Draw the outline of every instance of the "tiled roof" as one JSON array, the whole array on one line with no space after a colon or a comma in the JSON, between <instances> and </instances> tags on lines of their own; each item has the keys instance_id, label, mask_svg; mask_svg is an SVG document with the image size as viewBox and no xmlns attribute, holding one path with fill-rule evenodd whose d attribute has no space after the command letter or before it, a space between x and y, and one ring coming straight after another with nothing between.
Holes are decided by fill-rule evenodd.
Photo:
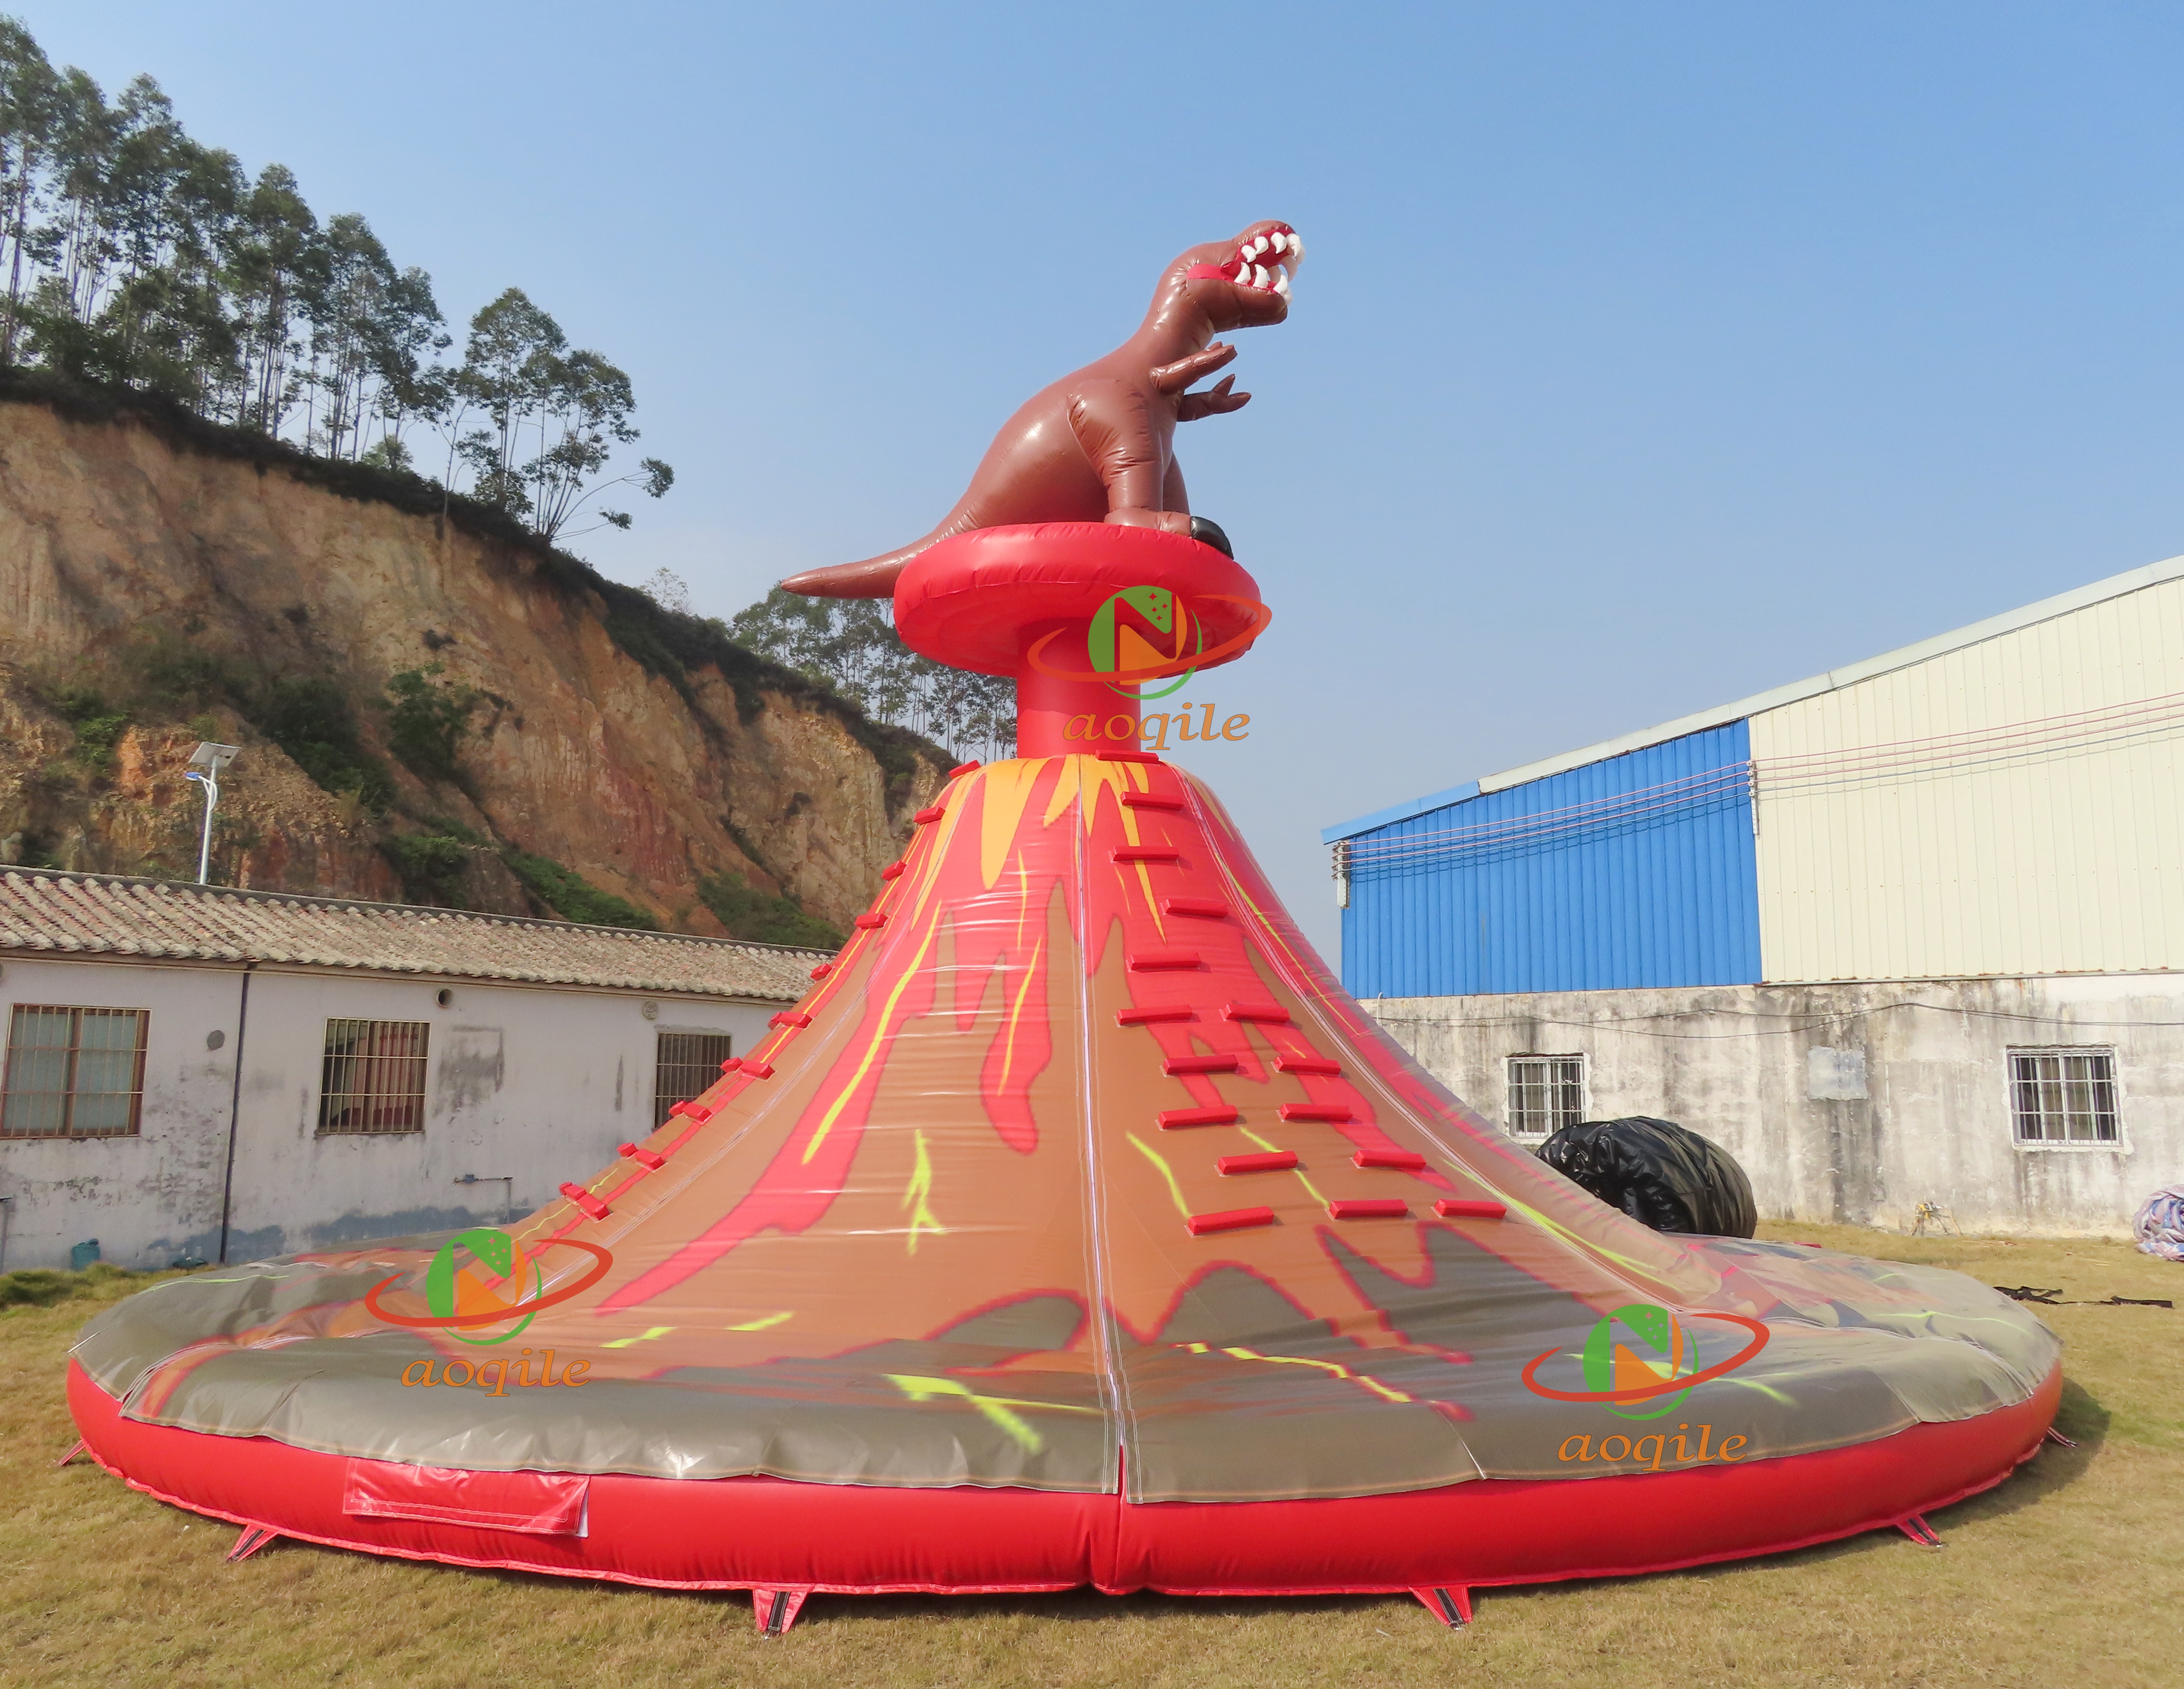
<instances>
[{"instance_id":1,"label":"tiled roof","mask_svg":"<svg viewBox=\"0 0 2184 1689\"><path fill-rule=\"evenodd\" d=\"M810 989L809 970L825 953L761 944L406 906L363 902L52 870L0 867L0 952L264 963L791 1001Z\"/></svg>"}]
</instances>

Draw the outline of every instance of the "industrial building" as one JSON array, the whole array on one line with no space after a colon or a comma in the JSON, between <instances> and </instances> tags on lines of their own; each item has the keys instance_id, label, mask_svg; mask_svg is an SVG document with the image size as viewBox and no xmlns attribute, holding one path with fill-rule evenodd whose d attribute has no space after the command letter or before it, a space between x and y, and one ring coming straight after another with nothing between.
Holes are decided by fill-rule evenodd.
<instances>
[{"instance_id":1,"label":"industrial building","mask_svg":"<svg viewBox=\"0 0 2184 1689\"><path fill-rule=\"evenodd\" d=\"M135 1268L248 1259L499 1222L539 1206L563 1180L585 1179L718 1077L719 1063L766 1036L769 1017L803 995L820 953L766 945L447 911L12 867L0 871L0 1020L8 1038L0 1088L0 1268L58 1267L91 1256Z\"/></svg>"},{"instance_id":2,"label":"industrial building","mask_svg":"<svg viewBox=\"0 0 2184 1689\"><path fill-rule=\"evenodd\" d=\"M2122 1232L2140 1201L2184 1173L2184 830L2179 830L2179 746L2184 737L2184 558L2127 572L1846 668L1476 781L1327 829L1341 914L1345 986L1459 1096L1529 1141L1575 1120L1641 1114L1676 1119L1724 1145L1748 1168L1763 1216L1908 1227L1938 1209L1965 1229L2056 1234Z\"/></svg>"}]
</instances>

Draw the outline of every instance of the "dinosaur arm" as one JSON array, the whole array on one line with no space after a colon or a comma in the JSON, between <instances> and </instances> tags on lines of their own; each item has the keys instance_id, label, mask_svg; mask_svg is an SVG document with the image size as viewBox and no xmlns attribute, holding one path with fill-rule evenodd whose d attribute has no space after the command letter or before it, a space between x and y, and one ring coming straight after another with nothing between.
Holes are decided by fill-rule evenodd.
<instances>
[{"instance_id":1,"label":"dinosaur arm","mask_svg":"<svg viewBox=\"0 0 2184 1689\"><path fill-rule=\"evenodd\" d=\"M1200 393L1184 394L1178 403L1178 422L1195 421L1207 415L1226 414L1242 408L1251 398L1250 392L1231 393L1234 376L1224 376L1213 388Z\"/></svg>"},{"instance_id":2,"label":"dinosaur arm","mask_svg":"<svg viewBox=\"0 0 2184 1689\"><path fill-rule=\"evenodd\" d=\"M1189 532L1189 515L1163 510L1167 466L1163 440L1156 430L1146 393L1121 382L1103 379L1084 382L1068 399L1067 415L1073 435L1106 490L1109 508L1106 521L1121 525L1159 527L1178 532Z\"/></svg>"},{"instance_id":3,"label":"dinosaur arm","mask_svg":"<svg viewBox=\"0 0 2184 1689\"><path fill-rule=\"evenodd\" d=\"M1150 372L1156 390L1165 394L1178 393L1198 380L1231 363L1237 354L1234 346L1217 342L1201 351L1167 365L1155 367Z\"/></svg>"}]
</instances>

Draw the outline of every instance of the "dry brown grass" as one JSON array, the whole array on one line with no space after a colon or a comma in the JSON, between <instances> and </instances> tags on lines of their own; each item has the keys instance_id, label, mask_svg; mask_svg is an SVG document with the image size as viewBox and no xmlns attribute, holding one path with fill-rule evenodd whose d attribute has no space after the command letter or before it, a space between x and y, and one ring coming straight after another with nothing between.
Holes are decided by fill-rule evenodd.
<instances>
[{"instance_id":1,"label":"dry brown grass","mask_svg":"<svg viewBox=\"0 0 2184 1689\"><path fill-rule=\"evenodd\" d=\"M396 1563L285 1542L237 1567L222 1562L235 1531L148 1500L86 1463L57 1471L52 1463L73 1439L61 1398L64 1348L92 1306L82 1301L0 1311L0 1450L8 1480L0 1510L0 1681L8 1684L370 1685L1017 1684L1065 1685L1513 1684L1705 1689L1716 1686L2022 1685L2053 1689L2177 1689L2184 1673L2184 1310L2078 1307L2043 1311L2069 1343L2061 1427L2083 1447L2050 1449L2002 1488L1934 1516L1947 1547L1937 1553L1889 1532L1753 1563L1642 1579L1483 1592L1469 1631L1446 1632L1408 1597L1234 1602L1069 1596L971 1600L815 1597L788 1638L757 1638L747 1597L664 1594ZM1769 1226L1767 1235L1953 1267L1991 1283L2059 1285L2071 1297L2184 1296L2184 1272L2113 1243L1907 1239L1846 1228Z\"/></svg>"}]
</instances>

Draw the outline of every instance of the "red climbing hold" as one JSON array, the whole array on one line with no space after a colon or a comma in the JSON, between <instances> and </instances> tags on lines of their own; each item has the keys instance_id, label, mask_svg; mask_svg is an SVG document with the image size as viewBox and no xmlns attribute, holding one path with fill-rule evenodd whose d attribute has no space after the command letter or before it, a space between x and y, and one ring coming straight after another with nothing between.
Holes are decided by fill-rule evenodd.
<instances>
[{"instance_id":1,"label":"red climbing hold","mask_svg":"<svg viewBox=\"0 0 2184 1689\"><path fill-rule=\"evenodd\" d=\"M1229 1106L1206 1106L1163 1111L1156 1117L1162 1129L1234 1124L1240 1117L1238 1109Z\"/></svg>"},{"instance_id":2,"label":"red climbing hold","mask_svg":"<svg viewBox=\"0 0 2184 1689\"><path fill-rule=\"evenodd\" d=\"M1306 1122L1339 1123L1349 1122L1353 1118L1351 1109L1341 1105L1282 1104L1278 1108L1279 1118L1286 1122Z\"/></svg>"},{"instance_id":3,"label":"red climbing hold","mask_svg":"<svg viewBox=\"0 0 2184 1689\"><path fill-rule=\"evenodd\" d=\"M794 1011L782 1011L769 1017L769 1025L777 1028L804 1028L812 1024L812 1017L808 1013Z\"/></svg>"},{"instance_id":4,"label":"red climbing hold","mask_svg":"<svg viewBox=\"0 0 2184 1689\"><path fill-rule=\"evenodd\" d=\"M881 928L886 924L889 917L883 912L867 912L856 917L854 924L857 928L868 930Z\"/></svg>"},{"instance_id":5,"label":"red climbing hold","mask_svg":"<svg viewBox=\"0 0 2184 1689\"><path fill-rule=\"evenodd\" d=\"M1220 900L1184 897L1170 897L1161 900L1162 911L1167 915L1214 919L1226 919L1230 911L1227 904Z\"/></svg>"},{"instance_id":6,"label":"red climbing hold","mask_svg":"<svg viewBox=\"0 0 2184 1689\"><path fill-rule=\"evenodd\" d=\"M978 769L982 765L976 760L956 766L950 770L946 778L952 780Z\"/></svg>"},{"instance_id":7,"label":"red climbing hold","mask_svg":"<svg viewBox=\"0 0 2184 1689\"><path fill-rule=\"evenodd\" d=\"M1272 1208L1262 1207L1188 1216L1187 1227L1192 1235L1196 1235L1269 1225L1274 1223L1275 1217Z\"/></svg>"},{"instance_id":8,"label":"red climbing hold","mask_svg":"<svg viewBox=\"0 0 2184 1689\"><path fill-rule=\"evenodd\" d=\"M756 1060L745 1060L742 1070L746 1076L760 1079L768 1079L773 1076L775 1070L771 1065Z\"/></svg>"},{"instance_id":9,"label":"red climbing hold","mask_svg":"<svg viewBox=\"0 0 2184 1689\"><path fill-rule=\"evenodd\" d=\"M810 977L816 981L824 979L833 970L834 965L831 962L825 962L816 966L810 971Z\"/></svg>"},{"instance_id":10,"label":"red climbing hold","mask_svg":"<svg viewBox=\"0 0 2184 1689\"><path fill-rule=\"evenodd\" d=\"M899 860L883 870L880 877L884 881L892 881L900 878L905 871L906 864L904 861Z\"/></svg>"},{"instance_id":11,"label":"red climbing hold","mask_svg":"<svg viewBox=\"0 0 2184 1689\"><path fill-rule=\"evenodd\" d=\"M582 1186L570 1182L564 1182L559 1186L560 1193L594 1220L607 1218L610 1211L608 1206Z\"/></svg>"},{"instance_id":12,"label":"red climbing hold","mask_svg":"<svg viewBox=\"0 0 2184 1689\"><path fill-rule=\"evenodd\" d=\"M1478 1199L1441 1199L1434 1204L1435 1213L1444 1218L1462 1218L1497 1220L1506 1218L1507 1211L1505 1204L1494 1201Z\"/></svg>"},{"instance_id":13,"label":"red climbing hold","mask_svg":"<svg viewBox=\"0 0 2184 1689\"><path fill-rule=\"evenodd\" d=\"M1236 1072L1240 1065L1239 1058L1233 1055L1206 1054L1167 1057L1163 1066L1163 1073L1169 1077Z\"/></svg>"},{"instance_id":14,"label":"red climbing hold","mask_svg":"<svg viewBox=\"0 0 2184 1689\"><path fill-rule=\"evenodd\" d=\"M665 1158L655 1153L641 1148L634 1144L626 1142L617 1146L617 1152L621 1157L632 1160L649 1169L656 1170L666 1165Z\"/></svg>"},{"instance_id":15,"label":"red climbing hold","mask_svg":"<svg viewBox=\"0 0 2184 1689\"><path fill-rule=\"evenodd\" d=\"M1162 760L1154 753L1135 750L1112 750L1098 752L1097 760L1105 762L1124 763L1159 764Z\"/></svg>"},{"instance_id":16,"label":"red climbing hold","mask_svg":"<svg viewBox=\"0 0 2184 1689\"><path fill-rule=\"evenodd\" d=\"M1134 972L1195 970L1201 965L1201 958L1196 951L1166 950L1134 953L1128 956L1128 967Z\"/></svg>"},{"instance_id":17,"label":"red climbing hold","mask_svg":"<svg viewBox=\"0 0 2184 1689\"><path fill-rule=\"evenodd\" d=\"M1288 1170L1298 1167L1298 1157L1294 1151L1281 1151L1238 1155L1221 1157L1217 1160L1217 1170L1224 1176L1259 1172Z\"/></svg>"},{"instance_id":18,"label":"red climbing hold","mask_svg":"<svg viewBox=\"0 0 2184 1689\"><path fill-rule=\"evenodd\" d=\"M1121 805L1128 808L1167 811L1178 811L1185 807L1182 798L1159 794L1132 791L1123 793L1120 797Z\"/></svg>"},{"instance_id":19,"label":"red climbing hold","mask_svg":"<svg viewBox=\"0 0 2184 1689\"><path fill-rule=\"evenodd\" d=\"M1427 1165L1425 1158L1422 1154L1407 1151L1360 1149L1352 1157L1353 1164L1361 1168L1379 1168L1407 1171L1423 1171Z\"/></svg>"},{"instance_id":20,"label":"red climbing hold","mask_svg":"<svg viewBox=\"0 0 2184 1689\"><path fill-rule=\"evenodd\" d=\"M1131 1027L1161 1023L1190 1021L1195 1018L1194 1011L1182 1005L1124 1010L1117 1012L1116 1018L1118 1027Z\"/></svg>"},{"instance_id":21,"label":"red climbing hold","mask_svg":"<svg viewBox=\"0 0 2184 1689\"><path fill-rule=\"evenodd\" d=\"M1290 1018L1289 1012L1279 1006L1269 1003L1231 1002L1224 1006L1221 1012L1223 1018L1232 1022L1252 1022L1278 1023L1287 1023Z\"/></svg>"},{"instance_id":22,"label":"red climbing hold","mask_svg":"<svg viewBox=\"0 0 2184 1689\"><path fill-rule=\"evenodd\" d=\"M724 1074L732 1073L742 1068L744 1065L744 1058L732 1056L723 1061L720 1065L720 1071Z\"/></svg>"},{"instance_id":23,"label":"red climbing hold","mask_svg":"<svg viewBox=\"0 0 2184 1689\"><path fill-rule=\"evenodd\" d=\"M916 812L912 817L914 822L920 825L930 824L940 819L944 813L943 807L936 805L925 807Z\"/></svg>"},{"instance_id":24,"label":"red climbing hold","mask_svg":"<svg viewBox=\"0 0 2184 1689\"><path fill-rule=\"evenodd\" d=\"M1401 1199L1338 1199L1329 1201L1328 1210L1331 1218L1337 1220L1355 1220L1373 1218L1404 1218L1408 1213L1407 1203Z\"/></svg>"},{"instance_id":25,"label":"red climbing hold","mask_svg":"<svg viewBox=\"0 0 2184 1689\"><path fill-rule=\"evenodd\" d=\"M1340 1063L1335 1060L1316 1057L1301 1057L1285 1056L1278 1058L1274 1065L1278 1072L1303 1075L1338 1076L1341 1071Z\"/></svg>"},{"instance_id":26,"label":"red climbing hold","mask_svg":"<svg viewBox=\"0 0 2184 1689\"><path fill-rule=\"evenodd\" d=\"M1123 846L1114 848L1111 852L1111 861L1119 865L1165 863L1174 863L1179 860L1180 851L1173 848L1156 846Z\"/></svg>"}]
</instances>

